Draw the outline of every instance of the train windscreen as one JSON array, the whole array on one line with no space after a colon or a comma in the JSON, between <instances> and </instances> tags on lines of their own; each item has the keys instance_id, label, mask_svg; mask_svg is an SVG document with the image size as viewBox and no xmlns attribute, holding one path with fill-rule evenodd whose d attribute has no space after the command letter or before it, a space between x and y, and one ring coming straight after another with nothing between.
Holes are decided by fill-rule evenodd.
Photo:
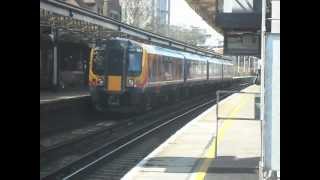
<instances>
[{"instance_id":1,"label":"train windscreen","mask_svg":"<svg viewBox=\"0 0 320 180\"><path fill-rule=\"evenodd\" d=\"M142 58L142 49L138 47L133 47L135 46L131 47L130 47L128 51L128 75L131 76L138 76L141 72L142 64L141 66Z\"/></svg>"},{"instance_id":2,"label":"train windscreen","mask_svg":"<svg viewBox=\"0 0 320 180\"><path fill-rule=\"evenodd\" d=\"M141 74L142 68L142 48L138 46L132 45L128 46L127 42L123 41L111 40L96 49L93 61L93 70L95 74L102 75L123 75L123 68L126 61L124 60L125 56L127 61L127 72L129 76L137 76ZM127 48L128 47L128 55L124 55Z\"/></svg>"},{"instance_id":3,"label":"train windscreen","mask_svg":"<svg viewBox=\"0 0 320 180\"><path fill-rule=\"evenodd\" d=\"M103 75L104 73L105 67L104 69L105 63L104 61L105 57L104 59L105 54L105 50L98 49L100 50L96 50L94 56L93 60L93 64L92 69L95 74L99 75Z\"/></svg>"},{"instance_id":4,"label":"train windscreen","mask_svg":"<svg viewBox=\"0 0 320 180\"><path fill-rule=\"evenodd\" d=\"M98 75L122 75L123 70L124 58L124 54L127 44L126 42L122 41L108 41L107 43L103 44L96 48L95 53L93 59L93 72Z\"/></svg>"},{"instance_id":5,"label":"train windscreen","mask_svg":"<svg viewBox=\"0 0 320 180\"><path fill-rule=\"evenodd\" d=\"M127 42L123 41L109 41L109 42L107 46L106 56L105 54L106 59L107 65L106 64L107 72L105 72L109 75L123 75L124 54L127 44Z\"/></svg>"}]
</instances>

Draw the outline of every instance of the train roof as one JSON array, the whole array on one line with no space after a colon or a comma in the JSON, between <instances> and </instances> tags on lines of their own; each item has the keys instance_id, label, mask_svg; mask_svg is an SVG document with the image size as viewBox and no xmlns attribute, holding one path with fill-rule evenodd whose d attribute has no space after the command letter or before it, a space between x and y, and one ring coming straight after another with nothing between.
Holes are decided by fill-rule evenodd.
<instances>
[{"instance_id":1,"label":"train roof","mask_svg":"<svg viewBox=\"0 0 320 180\"><path fill-rule=\"evenodd\" d=\"M186 52L181 52L184 56L186 59L194 60L201 61L207 61L207 57L198 55L196 54L194 54Z\"/></svg>"},{"instance_id":2,"label":"train roof","mask_svg":"<svg viewBox=\"0 0 320 180\"><path fill-rule=\"evenodd\" d=\"M129 39L117 37L111 39L116 40L128 41L132 43L143 47L147 52L151 54L155 54L173 57L181 59L187 58L186 59L201 61L207 61L218 64L229 65L233 65L233 63L229 62L230 61L223 58L221 59L204 56L199 55L197 54L193 54L189 52L184 52L170 49L152 45L146 44Z\"/></svg>"},{"instance_id":3,"label":"train roof","mask_svg":"<svg viewBox=\"0 0 320 180\"><path fill-rule=\"evenodd\" d=\"M148 53L153 54L157 54L167 56L173 57L181 59L184 59L184 57L181 53L180 51L173 50L160 47L151 45L143 44L141 44L142 46Z\"/></svg>"},{"instance_id":4,"label":"train roof","mask_svg":"<svg viewBox=\"0 0 320 180\"><path fill-rule=\"evenodd\" d=\"M224 66L225 65L233 65L233 63L232 63L227 60L222 60Z\"/></svg>"}]
</instances>

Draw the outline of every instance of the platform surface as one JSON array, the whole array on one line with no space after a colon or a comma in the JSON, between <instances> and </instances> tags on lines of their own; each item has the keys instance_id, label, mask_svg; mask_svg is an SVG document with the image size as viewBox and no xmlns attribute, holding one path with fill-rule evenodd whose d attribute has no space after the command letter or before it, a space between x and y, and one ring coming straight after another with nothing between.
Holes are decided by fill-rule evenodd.
<instances>
[{"instance_id":1,"label":"platform surface","mask_svg":"<svg viewBox=\"0 0 320 180\"><path fill-rule=\"evenodd\" d=\"M129 171L122 179L129 180L193 180L198 180L202 179L209 180L258 180L258 165L260 158L261 141L260 120L253 120L258 118L257 105L257 99L256 95L250 94L240 94L236 93L219 102L219 117L244 118L250 118L251 120L219 120L217 148L217 156L215 156L216 148L216 104L210 108L179 130L167 140ZM256 85L251 85L242 91L249 92L260 93L260 87Z\"/></svg>"},{"instance_id":2,"label":"platform surface","mask_svg":"<svg viewBox=\"0 0 320 180\"><path fill-rule=\"evenodd\" d=\"M40 105L42 104L46 104L60 101L76 99L87 97L91 96L88 90L71 90L73 91L68 90L70 91L52 92L44 91L40 91Z\"/></svg>"}]
</instances>

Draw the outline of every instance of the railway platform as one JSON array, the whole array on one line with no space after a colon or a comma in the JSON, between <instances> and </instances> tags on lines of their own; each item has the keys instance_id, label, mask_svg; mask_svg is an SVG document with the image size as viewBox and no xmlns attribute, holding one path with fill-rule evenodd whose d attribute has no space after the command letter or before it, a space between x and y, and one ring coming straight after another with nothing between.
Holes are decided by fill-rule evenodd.
<instances>
[{"instance_id":1,"label":"railway platform","mask_svg":"<svg viewBox=\"0 0 320 180\"><path fill-rule=\"evenodd\" d=\"M40 105L43 104L54 103L54 102L70 100L71 99L78 99L86 97L90 96L89 95L89 91L84 89L82 90L76 90L68 91L54 92L44 91L40 91Z\"/></svg>"},{"instance_id":2,"label":"railway platform","mask_svg":"<svg viewBox=\"0 0 320 180\"><path fill-rule=\"evenodd\" d=\"M86 89L81 89L79 90L73 90L56 92L42 91L40 91L40 113L49 112L47 111L52 111L68 107L72 107L72 106L76 107L79 105L88 104L90 101L90 95L88 90Z\"/></svg>"},{"instance_id":3,"label":"railway platform","mask_svg":"<svg viewBox=\"0 0 320 180\"><path fill-rule=\"evenodd\" d=\"M241 91L243 93L235 93L224 99L219 101L217 114L217 104L211 107L190 122L178 131L157 148L141 161L124 176L121 178L124 180L147 180L151 179L156 180L172 179L177 180L212 180L216 179L223 180L259 180L259 163L261 155L261 121L259 116L260 86L252 85Z\"/></svg>"}]
</instances>

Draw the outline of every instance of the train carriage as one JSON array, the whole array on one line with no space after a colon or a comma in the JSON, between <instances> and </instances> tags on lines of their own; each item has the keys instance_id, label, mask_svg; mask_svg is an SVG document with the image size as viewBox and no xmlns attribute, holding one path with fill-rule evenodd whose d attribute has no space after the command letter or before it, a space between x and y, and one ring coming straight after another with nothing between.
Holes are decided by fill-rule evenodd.
<instances>
[{"instance_id":1,"label":"train carriage","mask_svg":"<svg viewBox=\"0 0 320 180\"><path fill-rule=\"evenodd\" d=\"M114 38L98 45L97 48L92 49L89 66L89 79L90 91L93 103L98 110L103 111L107 109L114 111L135 111L145 109L159 103L171 100L176 100L182 97L187 97L191 93L201 93L201 90L207 89L211 86L215 87L232 82L233 74L233 64L224 59L212 58L195 54L145 44L122 38Z\"/></svg>"}]
</instances>

